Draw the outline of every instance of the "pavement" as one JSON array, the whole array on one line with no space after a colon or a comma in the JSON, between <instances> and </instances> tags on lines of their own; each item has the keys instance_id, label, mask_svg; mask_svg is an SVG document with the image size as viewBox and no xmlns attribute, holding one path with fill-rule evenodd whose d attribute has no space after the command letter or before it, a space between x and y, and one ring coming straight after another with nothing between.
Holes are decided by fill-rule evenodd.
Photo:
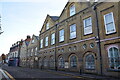
<instances>
[{"instance_id":1,"label":"pavement","mask_svg":"<svg viewBox=\"0 0 120 80\"><path fill-rule=\"evenodd\" d=\"M82 74L80 75L79 73L75 72L68 72L62 71L48 70L34 69L29 68L15 67L4 65L3 64L2 68L7 74L12 75L9 77L13 80L32 80L30 79L37 80L44 80L42 79L46 80L50 80L52 79L59 80L57 79L64 80L64 79L67 80L65 79L72 80L120 80L120 79L115 78L111 77L102 76L94 75L86 74Z\"/></svg>"}]
</instances>

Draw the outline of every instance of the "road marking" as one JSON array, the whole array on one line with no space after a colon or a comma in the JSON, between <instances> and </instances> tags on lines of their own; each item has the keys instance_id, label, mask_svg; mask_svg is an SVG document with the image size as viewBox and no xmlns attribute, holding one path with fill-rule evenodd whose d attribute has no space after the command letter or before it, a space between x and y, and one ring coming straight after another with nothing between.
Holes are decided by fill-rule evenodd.
<instances>
[{"instance_id":1,"label":"road marking","mask_svg":"<svg viewBox=\"0 0 120 80\"><path fill-rule=\"evenodd\" d=\"M15 80L8 72L4 70L5 74L12 80Z\"/></svg>"},{"instance_id":2,"label":"road marking","mask_svg":"<svg viewBox=\"0 0 120 80\"><path fill-rule=\"evenodd\" d=\"M44 72L55 74L63 76L66 76L74 78L84 78L86 77L77 76L70 74L66 74L54 72L54 73L50 71L46 71Z\"/></svg>"},{"instance_id":3,"label":"road marking","mask_svg":"<svg viewBox=\"0 0 120 80\"><path fill-rule=\"evenodd\" d=\"M0 71L5 78L5 79L10 80L9 78L1 68Z\"/></svg>"}]
</instances>

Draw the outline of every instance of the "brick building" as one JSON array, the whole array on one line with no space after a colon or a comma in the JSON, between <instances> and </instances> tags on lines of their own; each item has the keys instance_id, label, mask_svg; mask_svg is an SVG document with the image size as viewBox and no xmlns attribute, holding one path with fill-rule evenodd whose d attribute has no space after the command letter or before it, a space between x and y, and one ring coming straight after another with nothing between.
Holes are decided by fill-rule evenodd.
<instances>
[{"instance_id":1,"label":"brick building","mask_svg":"<svg viewBox=\"0 0 120 80\"><path fill-rule=\"evenodd\" d=\"M28 51L27 56L27 65L28 63L27 67L33 68L37 68L38 66L38 51L37 53L38 49L38 43L39 37L34 35L33 35L28 46L27 51Z\"/></svg>"},{"instance_id":2,"label":"brick building","mask_svg":"<svg viewBox=\"0 0 120 80\"><path fill-rule=\"evenodd\" d=\"M47 15L47 16L40 32L39 37L40 41L39 42L39 68L46 69L52 69L68 71L74 71L84 73L89 73L103 75L119 77L117 76L120 75L120 29L119 31L120 25L120 9L119 11L120 6L120 2L100 2L96 3L92 2L93 3L87 2L68 2L64 8L62 12L59 17L57 16L53 16Z\"/></svg>"},{"instance_id":3,"label":"brick building","mask_svg":"<svg viewBox=\"0 0 120 80\"><path fill-rule=\"evenodd\" d=\"M28 50L28 46L31 40L31 36L30 38L29 34L25 40L23 40L22 46L21 44L20 55L20 66L23 67L27 67L27 56Z\"/></svg>"}]
</instances>

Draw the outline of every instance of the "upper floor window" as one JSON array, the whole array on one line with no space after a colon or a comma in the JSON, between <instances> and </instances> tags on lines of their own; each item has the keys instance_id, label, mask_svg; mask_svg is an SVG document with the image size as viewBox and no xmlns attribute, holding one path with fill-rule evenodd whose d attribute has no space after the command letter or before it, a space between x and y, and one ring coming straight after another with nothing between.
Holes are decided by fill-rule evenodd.
<instances>
[{"instance_id":1,"label":"upper floor window","mask_svg":"<svg viewBox=\"0 0 120 80\"><path fill-rule=\"evenodd\" d=\"M104 21L106 32L106 34L108 34L116 32L114 20L113 12L111 12L109 13L104 15Z\"/></svg>"},{"instance_id":2,"label":"upper floor window","mask_svg":"<svg viewBox=\"0 0 120 80\"><path fill-rule=\"evenodd\" d=\"M31 49L31 52L33 52L33 49Z\"/></svg>"},{"instance_id":3,"label":"upper floor window","mask_svg":"<svg viewBox=\"0 0 120 80\"><path fill-rule=\"evenodd\" d=\"M109 61L109 65L111 69L120 69L120 53L118 49L119 48L113 47L111 47L108 51Z\"/></svg>"},{"instance_id":4,"label":"upper floor window","mask_svg":"<svg viewBox=\"0 0 120 80\"><path fill-rule=\"evenodd\" d=\"M49 36L45 37L45 46L48 46L48 37Z\"/></svg>"},{"instance_id":5,"label":"upper floor window","mask_svg":"<svg viewBox=\"0 0 120 80\"><path fill-rule=\"evenodd\" d=\"M49 23L47 21L46 26L46 30L50 29L49 28Z\"/></svg>"},{"instance_id":6,"label":"upper floor window","mask_svg":"<svg viewBox=\"0 0 120 80\"><path fill-rule=\"evenodd\" d=\"M37 52L38 48L36 46L35 51L35 55L37 55Z\"/></svg>"},{"instance_id":7,"label":"upper floor window","mask_svg":"<svg viewBox=\"0 0 120 80\"><path fill-rule=\"evenodd\" d=\"M31 49L31 57L33 53L33 49Z\"/></svg>"},{"instance_id":8,"label":"upper floor window","mask_svg":"<svg viewBox=\"0 0 120 80\"><path fill-rule=\"evenodd\" d=\"M74 15L76 13L75 10L75 5L74 4L70 6L70 16Z\"/></svg>"},{"instance_id":9,"label":"upper floor window","mask_svg":"<svg viewBox=\"0 0 120 80\"><path fill-rule=\"evenodd\" d=\"M36 41L33 39L32 42L33 43Z\"/></svg>"},{"instance_id":10,"label":"upper floor window","mask_svg":"<svg viewBox=\"0 0 120 80\"><path fill-rule=\"evenodd\" d=\"M91 34L92 32L92 18L90 17L85 19L84 20L84 35Z\"/></svg>"},{"instance_id":11,"label":"upper floor window","mask_svg":"<svg viewBox=\"0 0 120 80\"><path fill-rule=\"evenodd\" d=\"M59 31L59 42L65 41L64 40L64 29L63 29Z\"/></svg>"},{"instance_id":12,"label":"upper floor window","mask_svg":"<svg viewBox=\"0 0 120 80\"><path fill-rule=\"evenodd\" d=\"M70 26L70 39L76 38L76 24L74 24Z\"/></svg>"},{"instance_id":13,"label":"upper floor window","mask_svg":"<svg viewBox=\"0 0 120 80\"><path fill-rule=\"evenodd\" d=\"M85 65L86 69L95 69L95 60L93 55L92 54L88 54L85 58Z\"/></svg>"},{"instance_id":14,"label":"upper floor window","mask_svg":"<svg viewBox=\"0 0 120 80\"><path fill-rule=\"evenodd\" d=\"M40 48L43 48L43 39L41 39L40 42Z\"/></svg>"},{"instance_id":15,"label":"upper floor window","mask_svg":"<svg viewBox=\"0 0 120 80\"><path fill-rule=\"evenodd\" d=\"M51 45L55 44L55 34L54 32L51 36Z\"/></svg>"}]
</instances>

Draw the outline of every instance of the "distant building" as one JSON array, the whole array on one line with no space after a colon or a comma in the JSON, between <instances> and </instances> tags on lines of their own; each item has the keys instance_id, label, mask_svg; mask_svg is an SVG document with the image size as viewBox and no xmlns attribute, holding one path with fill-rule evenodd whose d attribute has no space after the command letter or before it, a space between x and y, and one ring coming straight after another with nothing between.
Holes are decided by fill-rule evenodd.
<instances>
[{"instance_id":1,"label":"distant building","mask_svg":"<svg viewBox=\"0 0 120 80\"><path fill-rule=\"evenodd\" d=\"M20 55L20 66L22 67L26 67L27 65L27 56L28 50L28 46L31 40L31 37L30 36L26 36L28 37L24 40L22 46L21 44Z\"/></svg>"},{"instance_id":2,"label":"distant building","mask_svg":"<svg viewBox=\"0 0 120 80\"><path fill-rule=\"evenodd\" d=\"M10 47L10 50L8 54L8 65L11 66L19 66L19 60L20 56L19 58L20 54L19 56L20 52L20 48L22 43L23 42L19 41L17 42L12 45L12 47Z\"/></svg>"},{"instance_id":3,"label":"distant building","mask_svg":"<svg viewBox=\"0 0 120 80\"><path fill-rule=\"evenodd\" d=\"M37 68L38 66L38 51L37 53L38 49L38 43L39 37L34 35L33 35L28 46L28 47L27 51L28 49L27 57L27 63L29 64L28 67L33 68Z\"/></svg>"}]
</instances>

